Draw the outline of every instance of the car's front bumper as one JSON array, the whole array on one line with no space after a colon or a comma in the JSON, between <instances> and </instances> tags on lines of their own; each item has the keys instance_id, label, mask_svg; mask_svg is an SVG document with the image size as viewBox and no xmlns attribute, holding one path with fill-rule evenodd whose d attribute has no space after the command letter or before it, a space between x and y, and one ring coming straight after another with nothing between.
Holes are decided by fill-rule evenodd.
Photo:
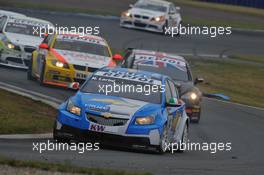
<instances>
[{"instance_id":1,"label":"car's front bumper","mask_svg":"<svg viewBox=\"0 0 264 175\"><path fill-rule=\"evenodd\" d=\"M73 83L77 83L77 82L82 84L86 79L86 76L90 74L90 72L82 71L76 71L76 70L72 68L72 64L69 69L61 68L54 66L50 63L49 63L47 64L46 65L44 79L43 83L46 84L58 86L68 88L70 88ZM82 75L78 77L77 75Z\"/></svg>"},{"instance_id":2,"label":"car's front bumper","mask_svg":"<svg viewBox=\"0 0 264 175\"><path fill-rule=\"evenodd\" d=\"M148 20L138 20L131 18L127 18L121 17L120 20L120 25L121 27L130 28L145 30L155 32L163 32L163 28L165 24L165 22L159 22L161 23L153 22L152 22Z\"/></svg>"},{"instance_id":3,"label":"car's front bumper","mask_svg":"<svg viewBox=\"0 0 264 175\"><path fill-rule=\"evenodd\" d=\"M28 52L16 51L10 50L12 49L5 49L0 52L0 64L3 65L4 65L17 68L28 69L28 66L30 62L31 56L32 58L32 53Z\"/></svg>"},{"instance_id":4,"label":"car's front bumper","mask_svg":"<svg viewBox=\"0 0 264 175\"><path fill-rule=\"evenodd\" d=\"M153 145L150 143L150 139L148 137L128 136L117 135L106 133L102 133L93 131L85 130L80 129L65 125L62 125L61 129L55 131L56 138L60 138L60 137L64 139L75 140L82 141L86 142L99 143L103 145L109 145L113 146L129 148L142 149L150 149L150 150L157 147L157 145Z\"/></svg>"},{"instance_id":5,"label":"car's front bumper","mask_svg":"<svg viewBox=\"0 0 264 175\"><path fill-rule=\"evenodd\" d=\"M140 148L144 148L157 147L160 143L160 134L159 127L155 126L147 132L142 134L137 133L133 133L128 132L129 125L129 121L124 125L120 126L116 126L108 127L114 130L114 132L105 130L104 132L96 131L89 129L89 126L94 123L90 121L85 117L79 117L66 111L62 110L63 111L59 111L59 114L55 123L54 132L54 138L58 138L74 140L82 140L94 142L99 142L103 144L119 146L123 147ZM100 125L103 126L105 125Z\"/></svg>"}]
</instances>

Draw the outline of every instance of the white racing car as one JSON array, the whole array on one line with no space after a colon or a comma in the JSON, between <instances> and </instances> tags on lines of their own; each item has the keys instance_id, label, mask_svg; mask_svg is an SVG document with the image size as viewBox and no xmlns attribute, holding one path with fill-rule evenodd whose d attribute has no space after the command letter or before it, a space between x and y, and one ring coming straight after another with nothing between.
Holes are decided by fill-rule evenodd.
<instances>
[{"instance_id":1,"label":"white racing car","mask_svg":"<svg viewBox=\"0 0 264 175\"><path fill-rule=\"evenodd\" d=\"M34 30L44 28L48 27L48 25L53 26L50 22L43 20L37 19L14 13L5 14L3 15L0 14L0 64L19 68L23 68L27 69L29 61L32 57L32 53L42 41L44 39Z\"/></svg>"},{"instance_id":2,"label":"white racing car","mask_svg":"<svg viewBox=\"0 0 264 175\"><path fill-rule=\"evenodd\" d=\"M168 27L179 27L179 24L180 26L182 20L181 16L179 12L180 8L175 6L173 3L165 1L159 0L138 0L134 5L130 5L131 8L121 14L120 22L120 26L122 27L140 29L156 32L160 32L164 33L167 26Z\"/></svg>"},{"instance_id":3,"label":"white racing car","mask_svg":"<svg viewBox=\"0 0 264 175\"><path fill-rule=\"evenodd\" d=\"M4 10L0 10L0 16L6 15L7 16L21 16L24 17L22 16L26 17L26 15L20 13L9 11Z\"/></svg>"}]
</instances>

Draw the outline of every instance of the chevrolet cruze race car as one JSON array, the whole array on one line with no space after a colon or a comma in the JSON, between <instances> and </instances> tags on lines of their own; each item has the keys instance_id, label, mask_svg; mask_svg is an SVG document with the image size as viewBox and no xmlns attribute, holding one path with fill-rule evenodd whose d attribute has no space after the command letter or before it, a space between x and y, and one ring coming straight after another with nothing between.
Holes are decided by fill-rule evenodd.
<instances>
[{"instance_id":1,"label":"chevrolet cruze race car","mask_svg":"<svg viewBox=\"0 0 264 175\"><path fill-rule=\"evenodd\" d=\"M6 15L0 16L0 64L15 67L27 69L32 53L42 41L43 39L35 30L38 28L46 28L48 25L53 26L50 22L34 18L28 17L18 14L9 12L11 13L5 13Z\"/></svg>"},{"instance_id":2,"label":"chevrolet cruze race car","mask_svg":"<svg viewBox=\"0 0 264 175\"><path fill-rule=\"evenodd\" d=\"M199 89L195 85L203 81L203 78L197 78L193 80L192 74L189 66L186 60L182 57L178 55L152 51L131 49L127 49L124 60L121 66L123 67L155 72L169 76L170 76L177 85L179 89L180 95L186 104L186 110L187 114L192 122L198 123L200 119L201 113L201 105L200 103L202 98L202 94Z\"/></svg>"},{"instance_id":3,"label":"chevrolet cruze race car","mask_svg":"<svg viewBox=\"0 0 264 175\"><path fill-rule=\"evenodd\" d=\"M108 145L115 145L138 149L145 149L153 151L165 152L168 148L169 143L185 143L188 139L188 133L189 119L185 112L185 104L179 98L176 86L170 78L166 76L154 73L121 68L105 68L99 70L87 78L87 80L76 94L70 98L59 107L59 113L56 120L54 128L54 139L63 142L68 142L71 140L87 140Z\"/></svg>"},{"instance_id":4,"label":"chevrolet cruze race car","mask_svg":"<svg viewBox=\"0 0 264 175\"><path fill-rule=\"evenodd\" d=\"M120 26L122 27L140 29L156 32L160 32L165 33L165 28L172 27L178 27L181 23L182 19L180 14L179 11L180 8L175 6L173 3L165 1L159 0L139 0L133 5L131 5L131 8L121 14L120 22Z\"/></svg>"},{"instance_id":5,"label":"chevrolet cruze race car","mask_svg":"<svg viewBox=\"0 0 264 175\"><path fill-rule=\"evenodd\" d=\"M41 84L46 84L59 86L67 88L77 88L72 86L73 84L78 83L83 83L89 73L94 72L98 69L107 66L115 66L116 64L114 60L119 60L123 58L117 54L113 57L110 49L106 41L102 38L98 36L89 35L73 34L55 34L51 35L47 35L42 43L37 50L33 52L31 61L29 65L28 74L28 80L38 79Z\"/></svg>"}]
</instances>

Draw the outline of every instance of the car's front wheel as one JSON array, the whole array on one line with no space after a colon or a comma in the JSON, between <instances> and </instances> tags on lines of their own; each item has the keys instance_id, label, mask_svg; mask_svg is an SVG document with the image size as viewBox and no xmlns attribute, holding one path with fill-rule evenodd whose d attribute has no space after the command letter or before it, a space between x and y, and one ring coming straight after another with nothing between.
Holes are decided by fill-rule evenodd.
<instances>
[{"instance_id":1,"label":"car's front wheel","mask_svg":"<svg viewBox=\"0 0 264 175\"><path fill-rule=\"evenodd\" d=\"M40 77L39 82L40 80L40 85L44 85L45 75L46 62L44 59L41 70Z\"/></svg>"},{"instance_id":2,"label":"car's front wheel","mask_svg":"<svg viewBox=\"0 0 264 175\"><path fill-rule=\"evenodd\" d=\"M29 80L33 80L34 78L32 75L32 63L33 65L32 57L29 62L27 73L27 79Z\"/></svg>"},{"instance_id":3,"label":"car's front wheel","mask_svg":"<svg viewBox=\"0 0 264 175\"><path fill-rule=\"evenodd\" d=\"M169 129L166 123L163 128L163 131L160 137L160 144L158 148L158 152L162 154L166 152L167 151L167 147L169 143L168 135L168 131Z\"/></svg>"},{"instance_id":4,"label":"car's front wheel","mask_svg":"<svg viewBox=\"0 0 264 175\"><path fill-rule=\"evenodd\" d=\"M183 134L182 135L181 144L179 146L177 151L181 153L185 151L185 147L182 145L187 144L188 140L188 131L189 133L188 129L187 122L184 127Z\"/></svg>"},{"instance_id":5,"label":"car's front wheel","mask_svg":"<svg viewBox=\"0 0 264 175\"><path fill-rule=\"evenodd\" d=\"M58 133L56 127L57 129L57 122L55 121L53 129L53 138L56 142L61 143L70 143L70 139L69 138L65 138L60 136L58 136Z\"/></svg>"}]
</instances>

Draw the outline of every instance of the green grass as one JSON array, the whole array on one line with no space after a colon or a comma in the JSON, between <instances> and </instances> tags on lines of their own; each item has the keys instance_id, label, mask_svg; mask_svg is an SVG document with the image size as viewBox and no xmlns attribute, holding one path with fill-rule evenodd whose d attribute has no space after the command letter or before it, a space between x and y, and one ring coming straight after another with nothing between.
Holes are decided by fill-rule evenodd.
<instances>
[{"instance_id":1,"label":"green grass","mask_svg":"<svg viewBox=\"0 0 264 175\"><path fill-rule=\"evenodd\" d=\"M236 102L243 104L261 107L264 107L264 93L263 95L264 84L263 80L264 74L264 66L259 66L248 64L231 62L223 61L201 60L197 60L191 59L190 61L192 68L195 77L202 77L205 79L205 83L199 85L199 87L203 92L210 93L223 93L231 97L231 101Z\"/></svg>"},{"instance_id":2,"label":"green grass","mask_svg":"<svg viewBox=\"0 0 264 175\"><path fill-rule=\"evenodd\" d=\"M212 9L227 12L244 14L254 16L260 17L264 17L264 11L263 9L259 9L247 7L232 5L213 3L197 1L198 0L172 0L170 1L174 2L179 5L184 4L182 5L187 5L199 8L210 9Z\"/></svg>"},{"instance_id":3,"label":"green grass","mask_svg":"<svg viewBox=\"0 0 264 175\"><path fill-rule=\"evenodd\" d=\"M12 166L10 167L28 168L32 168L47 171L57 172L68 173L74 173L92 175L150 175L150 173L132 172L128 172L120 170L105 169L97 168L87 168L77 167L72 165L68 163L60 164L55 164L42 162L36 161L24 161L11 159L0 156L0 164L5 165Z\"/></svg>"},{"instance_id":4,"label":"green grass","mask_svg":"<svg viewBox=\"0 0 264 175\"><path fill-rule=\"evenodd\" d=\"M56 110L40 102L34 101L25 97L20 96L3 90L0 90L0 129L0 134L15 134L38 133L42 133L51 132L53 124L56 114Z\"/></svg>"},{"instance_id":5,"label":"green grass","mask_svg":"<svg viewBox=\"0 0 264 175\"><path fill-rule=\"evenodd\" d=\"M228 57L234 60L238 60L245 61L253 62L257 63L264 64L264 57L262 56L246 55L248 56L242 55L232 55Z\"/></svg>"},{"instance_id":6,"label":"green grass","mask_svg":"<svg viewBox=\"0 0 264 175\"><path fill-rule=\"evenodd\" d=\"M264 22L263 24L257 23L251 22L253 23L247 22L248 23L236 21L227 19L225 20L219 20L221 19L214 20L208 19L204 19L188 16L183 16L184 25L185 24L190 24L196 26L216 26L227 27L231 26L233 28L246 29L250 30L251 29L264 30Z\"/></svg>"}]
</instances>

